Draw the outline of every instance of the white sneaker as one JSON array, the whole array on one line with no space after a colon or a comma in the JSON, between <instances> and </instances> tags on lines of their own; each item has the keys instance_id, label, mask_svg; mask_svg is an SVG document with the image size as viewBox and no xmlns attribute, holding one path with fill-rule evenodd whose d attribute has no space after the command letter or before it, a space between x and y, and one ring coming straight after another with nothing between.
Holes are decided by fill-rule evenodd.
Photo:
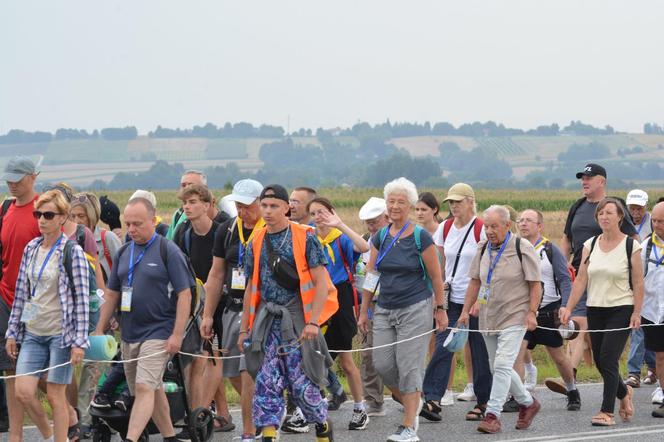
<instances>
[{"instance_id":1,"label":"white sneaker","mask_svg":"<svg viewBox=\"0 0 664 442\"><path fill-rule=\"evenodd\" d=\"M420 440L417 435L417 431L412 428L403 426L404 425L399 425L396 432L388 437L387 440L389 442L419 442Z\"/></svg>"},{"instance_id":2,"label":"white sneaker","mask_svg":"<svg viewBox=\"0 0 664 442\"><path fill-rule=\"evenodd\" d=\"M525 376L524 385L527 390L531 392L534 391L535 387L537 383L537 375L538 371L536 366L532 365L532 368L525 367Z\"/></svg>"},{"instance_id":3,"label":"white sneaker","mask_svg":"<svg viewBox=\"0 0 664 442\"><path fill-rule=\"evenodd\" d=\"M456 399L460 401L466 401L470 402L476 400L476 397L474 393L473 385L472 383L468 383L464 389L464 391L458 395Z\"/></svg>"},{"instance_id":4,"label":"white sneaker","mask_svg":"<svg viewBox=\"0 0 664 442\"><path fill-rule=\"evenodd\" d=\"M655 404L664 404L664 393L661 387L657 387L654 391L652 395L652 403Z\"/></svg>"},{"instance_id":5,"label":"white sneaker","mask_svg":"<svg viewBox=\"0 0 664 442\"><path fill-rule=\"evenodd\" d=\"M440 403L441 406L450 406L454 405L454 392L451 390L446 390L446 391L443 397L441 398Z\"/></svg>"}]
</instances>

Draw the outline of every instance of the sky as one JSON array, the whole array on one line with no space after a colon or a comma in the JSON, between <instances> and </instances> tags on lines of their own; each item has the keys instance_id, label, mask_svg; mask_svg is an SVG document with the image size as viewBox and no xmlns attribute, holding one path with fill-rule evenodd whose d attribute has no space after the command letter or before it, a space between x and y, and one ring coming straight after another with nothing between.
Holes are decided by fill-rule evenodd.
<instances>
[{"instance_id":1,"label":"sky","mask_svg":"<svg viewBox=\"0 0 664 442\"><path fill-rule=\"evenodd\" d=\"M20 0L0 3L0 134L13 128L54 131L60 127L90 129L133 125L143 134L159 126L185 128L212 122L221 126L225 121L280 125L286 129L348 127L360 121L450 122L457 125L467 122L491 120L524 129L555 122L564 127L571 119L628 132L641 132L644 122L664 123L664 2L633 0L428 0L336 0L332 1L296 0L91 1L87 0L49 1Z\"/></svg>"}]
</instances>

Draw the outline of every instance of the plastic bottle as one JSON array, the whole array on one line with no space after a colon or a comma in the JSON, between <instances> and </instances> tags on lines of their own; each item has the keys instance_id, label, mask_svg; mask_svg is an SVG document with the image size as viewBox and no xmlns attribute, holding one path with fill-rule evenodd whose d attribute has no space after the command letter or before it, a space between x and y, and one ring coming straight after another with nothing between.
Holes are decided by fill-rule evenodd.
<instances>
[{"instance_id":1,"label":"plastic bottle","mask_svg":"<svg viewBox=\"0 0 664 442\"><path fill-rule=\"evenodd\" d=\"M163 388L166 393L173 393L178 391L178 386L176 383L172 382L164 382L163 384Z\"/></svg>"}]
</instances>

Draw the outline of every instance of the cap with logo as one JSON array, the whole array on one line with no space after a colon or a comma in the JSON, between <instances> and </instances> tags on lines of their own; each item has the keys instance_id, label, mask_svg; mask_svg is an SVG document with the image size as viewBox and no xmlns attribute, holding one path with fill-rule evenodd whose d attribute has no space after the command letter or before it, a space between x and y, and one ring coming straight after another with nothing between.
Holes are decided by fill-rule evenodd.
<instances>
[{"instance_id":1,"label":"cap with logo","mask_svg":"<svg viewBox=\"0 0 664 442\"><path fill-rule=\"evenodd\" d=\"M587 163L584 169L576 174L576 178L579 179L583 176L593 177L599 175L605 178L607 177L606 169L600 165L593 163Z\"/></svg>"},{"instance_id":2,"label":"cap with logo","mask_svg":"<svg viewBox=\"0 0 664 442\"><path fill-rule=\"evenodd\" d=\"M386 202L383 198L370 197L368 201L360 208L358 216L360 220L365 221L374 219L381 215L386 213L387 209Z\"/></svg>"},{"instance_id":3,"label":"cap with logo","mask_svg":"<svg viewBox=\"0 0 664 442\"><path fill-rule=\"evenodd\" d=\"M132 195L129 199L128 201L131 201L138 198L144 199L150 202L153 207L156 208L157 206L157 201L156 197L154 193L146 190L138 189Z\"/></svg>"},{"instance_id":4,"label":"cap with logo","mask_svg":"<svg viewBox=\"0 0 664 442\"><path fill-rule=\"evenodd\" d=\"M647 206L648 202L648 194L644 191L640 189L634 189L629 192L626 199L626 205L638 205L643 207Z\"/></svg>"},{"instance_id":5,"label":"cap with logo","mask_svg":"<svg viewBox=\"0 0 664 442\"><path fill-rule=\"evenodd\" d=\"M466 198L470 198L474 199L475 197L474 191L470 185L463 183L457 183L451 187L448 191L447 197L442 202L455 201L461 201Z\"/></svg>"},{"instance_id":6,"label":"cap with logo","mask_svg":"<svg viewBox=\"0 0 664 442\"><path fill-rule=\"evenodd\" d=\"M243 179L234 184L232 192L228 197L228 201L238 202L245 205L251 205L261 194L263 187L261 183L252 179Z\"/></svg>"},{"instance_id":7,"label":"cap with logo","mask_svg":"<svg viewBox=\"0 0 664 442\"><path fill-rule=\"evenodd\" d=\"M23 156L15 156L7 162L4 169L4 173L2 177L2 181L16 182L20 181L24 176L29 175L37 174L39 173L34 162L29 157Z\"/></svg>"}]
</instances>

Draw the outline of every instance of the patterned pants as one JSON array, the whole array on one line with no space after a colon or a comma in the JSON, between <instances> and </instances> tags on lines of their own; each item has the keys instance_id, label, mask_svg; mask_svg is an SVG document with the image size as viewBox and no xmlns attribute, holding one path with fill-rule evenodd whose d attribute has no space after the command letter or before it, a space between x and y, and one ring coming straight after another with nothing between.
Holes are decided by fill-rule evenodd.
<instances>
[{"instance_id":1,"label":"patterned pants","mask_svg":"<svg viewBox=\"0 0 664 442\"><path fill-rule=\"evenodd\" d=\"M301 366L302 356L300 348L295 345L281 345L281 329L274 324L266 340L265 357L263 363L255 379L255 389L253 401L253 420L256 427L274 426L278 427L281 423L285 406L284 389L288 388L289 396L302 411L306 420L310 423L324 423L327 418L327 403L322 397L319 387L306 376Z\"/></svg>"}]
</instances>

